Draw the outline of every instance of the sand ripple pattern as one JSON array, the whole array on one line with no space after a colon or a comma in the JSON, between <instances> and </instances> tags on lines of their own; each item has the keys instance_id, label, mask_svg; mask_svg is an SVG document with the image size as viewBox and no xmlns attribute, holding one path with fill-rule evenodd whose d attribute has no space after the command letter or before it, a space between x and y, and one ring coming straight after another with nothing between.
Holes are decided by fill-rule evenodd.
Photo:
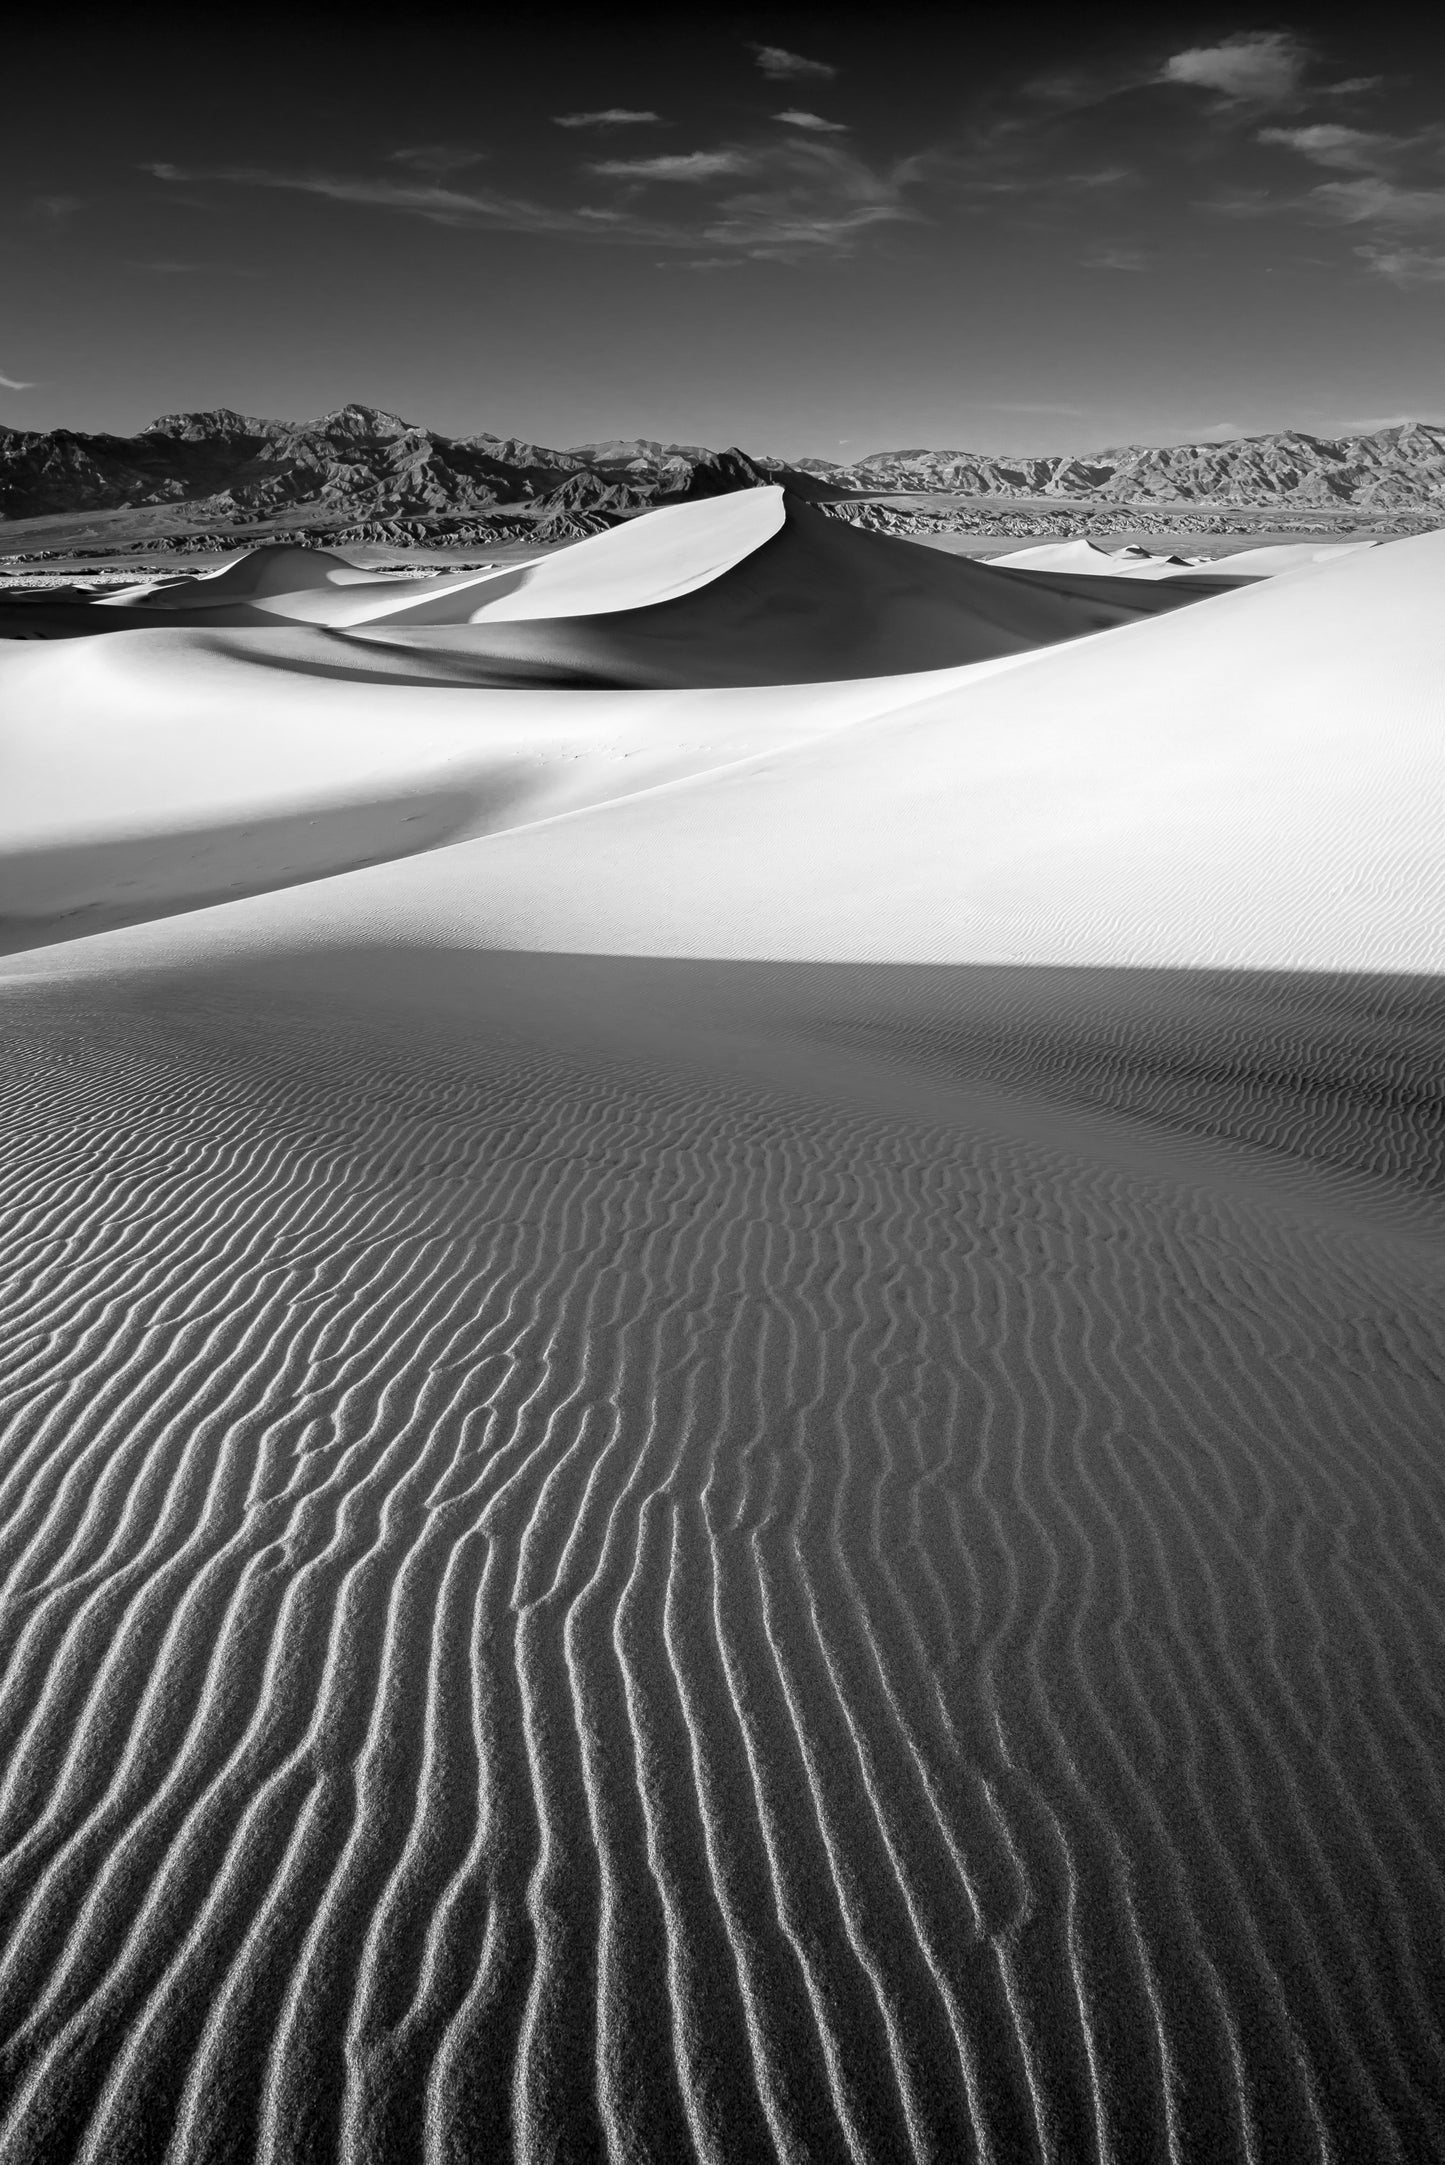
<instances>
[{"instance_id":1,"label":"sand ripple pattern","mask_svg":"<svg viewBox=\"0 0 1445 2165\"><path fill-rule=\"evenodd\" d=\"M1445 2156L1441 1726L1445 1697L1445 1334L1431 1244L1011 1139L617 1061L584 1063L501 1029L426 1049L293 1006L261 1034L242 1011L38 993L18 1008L5 1069L0 1504L0 2150L9 2165L132 2161L789 2160L1408 2160Z\"/></svg>"}]
</instances>

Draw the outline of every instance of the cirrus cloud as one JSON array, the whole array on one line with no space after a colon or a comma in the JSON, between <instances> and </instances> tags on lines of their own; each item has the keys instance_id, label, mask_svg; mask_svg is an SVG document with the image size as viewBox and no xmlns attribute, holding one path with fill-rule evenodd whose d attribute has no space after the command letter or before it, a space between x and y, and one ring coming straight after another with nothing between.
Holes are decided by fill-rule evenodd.
<instances>
[{"instance_id":1,"label":"cirrus cloud","mask_svg":"<svg viewBox=\"0 0 1445 2165\"><path fill-rule=\"evenodd\" d=\"M1394 146L1394 140L1382 134L1328 122L1296 127L1271 127L1260 130L1258 138L1260 142L1292 149L1316 164L1343 170L1374 171Z\"/></svg>"},{"instance_id":2,"label":"cirrus cloud","mask_svg":"<svg viewBox=\"0 0 1445 2165\"><path fill-rule=\"evenodd\" d=\"M1440 175L1445 153L1445 123L1434 123L1401 135L1318 122L1307 126L1260 129L1259 142L1293 152L1311 164L1347 176L1320 181L1313 187L1275 202L1273 208L1315 221L1365 229L1365 238L1354 247L1354 256L1369 271L1398 285L1439 283L1445 275L1445 255L1428 236L1445 233L1445 184Z\"/></svg>"},{"instance_id":3,"label":"cirrus cloud","mask_svg":"<svg viewBox=\"0 0 1445 2165\"><path fill-rule=\"evenodd\" d=\"M603 109L553 116L553 124L564 129L607 129L619 127L665 125L660 115L651 111L611 107Z\"/></svg>"},{"instance_id":4,"label":"cirrus cloud","mask_svg":"<svg viewBox=\"0 0 1445 2165\"><path fill-rule=\"evenodd\" d=\"M848 133L846 124L835 122L805 110L787 109L772 116L779 122L814 133Z\"/></svg>"},{"instance_id":5,"label":"cirrus cloud","mask_svg":"<svg viewBox=\"0 0 1445 2165\"><path fill-rule=\"evenodd\" d=\"M1354 251L1373 273L1401 286L1445 283L1445 251L1377 241L1363 244Z\"/></svg>"},{"instance_id":6,"label":"cirrus cloud","mask_svg":"<svg viewBox=\"0 0 1445 2165\"><path fill-rule=\"evenodd\" d=\"M1239 32L1212 46L1190 48L1168 57L1157 78L1158 82L1209 90L1228 103L1260 105L1287 103L1297 95L1310 55L1302 41L1286 31Z\"/></svg>"},{"instance_id":7,"label":"cirrus cloud","mask_svg":"<svg viewBox=\"0 0 1445 2165\"><path fill-rule=\"evenodd\" d=\"M470 147L438 143L400 148L389 154L389 161L430 175L442 175L462 170L485 161L489 154Z\"/></svg>"},{"instance_id":8,"label":"cirrus cloud","mask_svg":"<svg viewBox=\"0 0 1445 2165\"><path fill-rule=\"evenodd\" d=\"M594 161L587 169L595 179L623 184L615 201L564 205L502 192L393 177L229 167L186 169L158 161L143 167L159 181L271 190L417 217L442 226L679 249L701 265L727 252L742 259L783 262L822 261L852 254L869 230L921 216L908 197L925 172L922 160L906 159L876 170L847 146L806 132L670 155ZM658 185L685 190L665 214L643 204L646 189Z\"/></svg>"},{"instance_id":9,"label":"cirrus cloud","mask_svg":"<svg viewBox=\"0 0 1445 2165\"><path fill-rule=\"evenodd\" d=\"M739 153L724 149L629 159L602 160L592 164L590 170L600 177L636 180L642 182L702 182L747 171L746 161Z\"/></svg>"},{"instance_id":10,"label":"cirrus cloud","mask_svg":"<svg viewBox=\"0 0 1445 2165\"><path fill-rule=\"evenodd\" d=\"M758 44L753 47L757 67L771 80L806 79L828 80L834 78L838 71L834 65L811 59L776 46Z\"/></svg>"}]
</instances>

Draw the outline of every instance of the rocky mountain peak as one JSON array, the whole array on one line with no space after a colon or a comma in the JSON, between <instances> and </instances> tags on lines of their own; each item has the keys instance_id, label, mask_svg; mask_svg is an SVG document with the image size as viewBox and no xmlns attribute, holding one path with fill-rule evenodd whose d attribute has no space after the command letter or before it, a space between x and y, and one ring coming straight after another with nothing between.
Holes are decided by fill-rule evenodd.
<instances>
[{"instance_id":1,"label":"rocky mountain peak","mask_svg":"<svg viewBox=\"0 0 1445 2165\"><path fill-rule=\"evenodd\" d=\"M349 403L298 427L298 432L319 434L331 440L383 443L405 436L426 433L400 417L384 410L357 403Z\"/></svg>"},{"instance_id":2,"label":"rocky mountain peak","mask_svg":"<svg viewBox=\"0 0 1445 2165\"><path fill-rule=\"evenodd\" d=\"M139 433L141 439L160 437L188 443L230 443L245 440L263 440L283 433L288 424L245 415L226 407L208 410L176 413L161 416L146 425Z\"/></svg>"}]
</instances>

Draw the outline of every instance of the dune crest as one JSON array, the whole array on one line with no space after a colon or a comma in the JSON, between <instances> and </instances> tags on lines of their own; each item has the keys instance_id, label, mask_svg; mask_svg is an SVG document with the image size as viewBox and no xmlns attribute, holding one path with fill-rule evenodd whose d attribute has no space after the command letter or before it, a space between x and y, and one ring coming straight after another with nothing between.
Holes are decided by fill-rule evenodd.
<instances>
[{"instance_id":1,"label":"dune crest","mask_svg":"<svg viewBox=\"0 0 1445 2165\"><path fill-rule=\"evenodd\" d=\"M77 637L177 620L193 627L268 628L280 620L373 636L469 629L459 648L492 665L494 679L632 684L773 683L880 674L959 664L1087 633L1195 599L1212 588L1149 597L1135 586L1015 576L841 525L771 486L656 511L528 563L407 581L369 574L321 552L274 547L258 549L213 575L152 582L135 599L123 591L98 601L27 593L0 603L0 632L7 638Z\"/></svg>"}]
</instances>

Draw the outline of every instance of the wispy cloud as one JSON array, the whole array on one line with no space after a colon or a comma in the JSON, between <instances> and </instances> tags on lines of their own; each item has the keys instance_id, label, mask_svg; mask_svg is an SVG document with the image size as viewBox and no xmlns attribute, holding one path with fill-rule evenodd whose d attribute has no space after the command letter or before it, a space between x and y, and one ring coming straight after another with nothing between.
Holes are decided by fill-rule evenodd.
<instances>
[{"instance_id":1,"label":"wispy cloud","mask_svg":"<svg viewBox=\"0 0 1445 2165\"><path fill-rule=\"evenodd\" d=\"M656 112L615 107L600 110L553 116L554 125L564 129L607 129L631 126L666 125Z\"/></svg>"},{"instance_id":2,"label":"wispy cloud","mask_svg":"<svg viewBox=\"0 0 1445 2165\"><path fill-rule=\"evenodd\" d=\"M621 245L648 245L688 251L700 264L729 254L761 261L795 262L849 254L870 229L919 217L908 194L924 173L919 160L904 160L878 171L846 146L805 132L671 155L595 161L588 169L595 180L622 184L618 201L565 206L501 192L395 178L228 167L192 170L155 162L144 168L164 183L212 183L285 192L398 213L453 227L529 233ZM675 199L665 213L654 209L647 192L656 186L683 187L701 200L684 208Z\"/></svg>"},{"instance_id":3,"label":"wispy cloud","mask_svg":"<svg viewBox=\"0 0 1445 2165\"><path fill-rule=\"evenodd\" d=\"M756 66L771 80L807 79L826 80L834 78L838 71L834 65L808 58L776 46L758 44L753 46Z\"/></svg>"},{"instance_id":4,"label":"wispy cloud","mask_svg":"<svg viewBox=\"0 0 1445 2165\"><path fill-rule=\"evenodd\" d=\"M126 267L148 274L162 276L219 276L224 277L259 278L264 274L258 269L221 263L163 259L125 259Z\"/></svg>"},{"instance_id":5,"label":"wispy cloud","mask_svg":"<svg viewBox=\"0 0 1445 2165\"><path fill-rule=\"evenodd\" d=\"M1017 92L1023 108L1010 125L1028 127L1027 108L1062 117L1083 114L1115 101L1169 88L1186 88L1208 93L1207 106L1217 114L1258 112L1295 102L1314 56L1309 45L1288 32L1242 32L1213 45L1187 48L1161 58L1157 49L1112 55L1062 70L1054 70L1026 79Z\"/></svg>"},{"instance_id":6,"label":"wispy cloud","mask_svg":"<svg viewBox=\"0 0 1445 2165\"><path fill-rule=\"evenodd\" d=\"M1369 270L1393 283L1404 286L1445 282L1445 251L1414 247L1399 242L1375 241L1360 245L1355 252Z\"/></svg>"},{"instance_id":7,"label":"wispy cloud","mask_svg":"<svg viewBox=\"0 0 1445 2165\"><path fill-rule=\"evenodd\" d=\"M469 168L485 161L489 153L472 147L438 143L399 148L389 154L389 161L429 175L443 175Z\"/></svg>"},{"instance_id":8,"label":"wispy cloud","mask_svg":"<svg viewBox=\"0 0 1445 2165\"><path fill-rule=\"evenodd\" d=\"M747 172L747 158L740 152L724 149L639 158L596 161L589 170L600 177L652 182L703 182Z\"/></svg>"},{"instance_id":9,"label":"wispy cloud","mask_svg":"<svg viewBox=\"0 0 1445 2165\"><path fill-rule=\"evenodd\" d=\"M1134 51L1028 80L997 101L956 147L933 154L939 180L993 219L1082 229L1081 263L1089 269L1140 272L1161 266L1165 253L1099 237L1099 216L1086 197L1092 160L1097 187L1188 176L1193 209L1242 222L1272 220L1356 228L1353 265L1402 284L1439 281L1436 233L1445 234L1445 122L1398 135L1358 120L1343 102L1381 88L1380 78L1358 76L1332 81L1309 40L1286 29L1245 30L1163 54ZM1262 153L1283 153L1296 166L1286 185L1265 185ZM1299 164L1315 168L1302 186Z\"/></svg>"},{"instance_id":10,"label":"wispy cloud","mask_svg":"<svg viewBox=\"0 0 1445 2165\"><path fill-rule=\"evenodd\" d=\"M1396 140L1377 132L1365 131L1342 125L1318 123L1300 127L1269 127L1259 131L1258 140L1262 143L1289 148L1316 164L1330 168L1358 171L1377 171L1384 157L1394 148Z\"/></svg>"},{"instance_id":11,"label":"wispy cloud","mask_svg":"<svg viewBox=\"0 0 1445 2165\"><path fill-rule=\"evenodd\" d=\"M357 206L391 210L447 226L547 235L673 242L680 237L666 226L602 209L560 207L495 190L462 189L427 183L339 174L282 172L240 167L184 169L165 163L149 163L144 169L166 183L213 183L304 195Z\"/></svg>"},{"instance_id":12,"label":"wispy cloud","mask_svg":"<svg viewBox=\"0 0 1445 2165\"><path fill-rule=\"evenodd\" d=\"M1128 272L1144 272L1150 268L1152 259L1142 248L1124 245L1100 245L1086 254L1081 260L1084 268Z\"/></svg>"},{"instance_id":13,"label":"wispy cloud","mask_svg":"<svg viewBox=\"0 0 1445 2165\"><path fill-rule=\"evenodd\" d=\"M12 391L21 391L38 386L32 381L24 381L11 378L0 372L0 388Z\"/></svg>"},{"instance_id":14,"label":"wispy cloud","mask_svg":"<svg viewBox=\"0 0 1445 2165\"><path fill-rule=\"evenodd\" d=\"M1445 123L1435 123L1405 135L1326 124L1260 130L1260 141L1295 153L1309 164L1349 176L1320 181L1305 191L1285 197L1279 207L1315 221L1365 230L1366 236L1352 251L1367 271L1398 285L1435 284L1445 279L1445 251L1422 236L1445 235Z\"/></svg>"},{"instance_id":15,"label":"wispy cloud","mask_svg":"<svg viewBox=\"0 0 1445 2165\"><path fill-rule=\"evenodd\" d=\"M29 208L31 217L58 224L65 223L84 207L83 199L74 195L55 193L35 195L31 200Z\"/></svg>"},{"instance_id":16,"label":"wispy cloud","mask_svg":"<svg viewBox=\"0 0 1445 2165\"><path fill-rule=\"evenodd\" d=\"M916 220L920 214L908 196L923 174L918 161L906 159L885 170L875 169L846 145L809 136L791 136L753 147L746 155L746 186L724 195L709 216L703 235L712 246L723 245L762 260L793 261L849 253L868 230L888 224Z\"/></svg>"},{"instance_id":17,"label":"wispy cloud","mask_svg":"<svg viewBox=\"0 0 1445 2165\"><path fill-rule=\"evenodd\" d=\"M1290 103L1297 96L1311 55L1308 47L1294 35L1283 31L1240 32L1214 45L1185 49L1167 58L1157 78L1160 82L1211 91L1227 103L1260 107Z\"/></svg>"},{"instance_id":18,"label":"wispy cloud","mask_svg":"<svg viewBox=\"0 0 1445 2165\"><path fill-rule=\"evenodd\" d=\"M1156 42L1105 53L1080 65L1039 74L981 97L971 119L953 142L927 154L939 184L991 211L1018 197L1020 217L1032 218L1044 204L1062 221L1073 206L1082 218L1098 215L1080 196L1165 179L1182 166L1206 166L1236 155L1242 129L1290 108L1311 55L1304 43L1283 33L1246 33L1212 45L1174 51Z\"/></svg>"},{"instance_id":19,"label":"wispy cloud","mask_svg":"<svg viewBox=\"0 0 1445 2165\"><path fill-rule=\"evenodd\" d=\"M1308 201L1347 224L1375 223L1388 226L1414 228L1437 226L1445 228L1445 186L1403 186L1380 175L1364 175L1350 180L1325 182L1310 191Z\"/></svg>"},{"instance_id":20,"label":"wispy cloud","mask_svg":"<svg viewBox=\"0 0 1445 2165\"><path fill-rule=\"evenodd\" d=\"M1276 215L1290 205L1261 185L1225 182L1216 187L1213 193L1199 201L1195 207L1204 211L1242 220L1258 219Z\"/></svg>"},{"instance_id":21,"label":"wispy cloud","mask_svg":"<svg viewBox=\"0 0 1445 2165\"><path fill-rule=\"evenodd\" d=\"M835 122L808 111L796 109L789 109L773 115L774 119L793 127L816 133L848 133L846 124Z\"/></svg>"}]
</instances>

